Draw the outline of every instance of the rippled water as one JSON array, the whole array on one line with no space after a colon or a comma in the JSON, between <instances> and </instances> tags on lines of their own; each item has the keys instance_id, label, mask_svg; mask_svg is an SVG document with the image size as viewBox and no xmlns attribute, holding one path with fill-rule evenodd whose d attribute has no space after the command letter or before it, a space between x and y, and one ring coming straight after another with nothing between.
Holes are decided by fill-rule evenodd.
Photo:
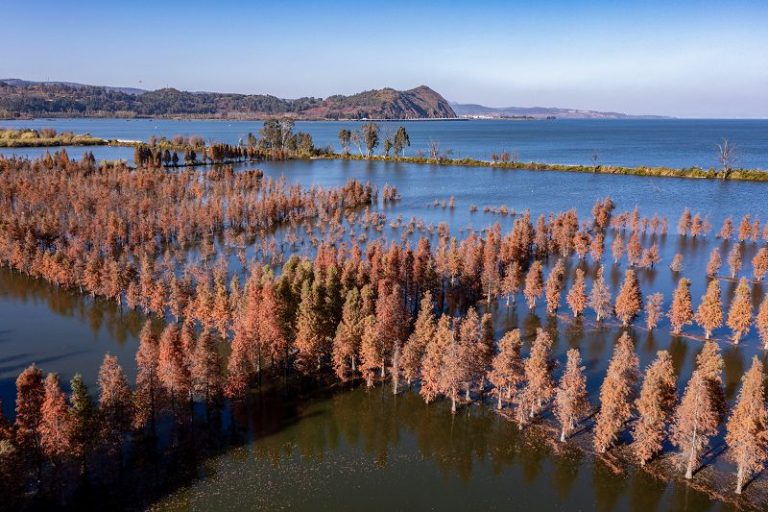
<instances>
[{"instance_id":1,"label":"rippled water","mask_svg":"<svg viewBox=\"0 0 768 512\"><path fill-rule=\"evenodd\" d=\"M521 161L592 165L592 156L597 153L599 162L608 165L690 167L717 168L716 145L727 137L737 148L737 164L746 168L768 169L768 120L583 120L515 121L484 120L480 121L397 121L381 123L382 136L402 125L406 127L412 144L406 154L427 153L431 142L438 142L442 152L449 152L453 158L469 157L488 160L493 152L509 151ZM50 127L107 138L146 140L151 136L200 135L207 141L217 141L235 144L245 139L249 132L257 134L263 123L257 121L163 120L141 119L129 120L107 119L38 119L34 120L0 121L0 127ZM311 133L317 147L333 146L338 150L338 131L342 128L356 129L361 123L349 122L297 122L295 129ZM132 150L123 148L95 148L94 153L98 159L132 158ZM0 149L0 153L21 153L21 150ZM80 155L83 148L72 148L71 154Z\"/></svg>"}]
</instances>

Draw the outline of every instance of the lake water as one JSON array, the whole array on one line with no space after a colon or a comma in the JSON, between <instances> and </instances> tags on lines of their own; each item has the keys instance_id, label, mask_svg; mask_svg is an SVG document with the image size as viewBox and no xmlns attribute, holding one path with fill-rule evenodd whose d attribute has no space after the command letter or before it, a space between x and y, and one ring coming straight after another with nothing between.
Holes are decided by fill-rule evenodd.
<instances>
[{"instance_id":1,"label":"lake water","mask_svg":"<svg viewBox=\"0 0 768 512\"><path fill-rule=\"evenodd\" d=\"M592 156L597 153L600 164L625 166L718 167L715 146L727 137L737 148L737 165L747 168L768 169L768 120L572 120L526 121L492 120L464 121L397 121L380 123L383 135L405 125L412 144L406 154L428 153L430 142L438 142L442 151L449 151L453 158L490 159L491 153L506 151L516 154L519 161L592 165ZM51 127L61 131L86 132L98 137L146 141L151 136L200 135L207 141L217 141L235 144L245 139L249 132L257 134L263 123L257 121L73 119L37 119L27 120L0 121L0 127ZM342 128L357 129L360 122L297 122L295 129L311 133L317 147L333 146L339 151L337 133ZM132 158L132 148L95 148L94 153L98 159ZM0 149L0 153L21 153L25 151ZM71 154L80 156L83 148L75 148Z\"/></svg>"},{"instance_id":2,"label":"lake water","mask_svg":"<svg viewBox=\"0 0 768 512\"><path fill-rule=\"evenodd\" d=\"M196 462L195 476L155 505L162 510L234 510L243 509L332 510L465 509L510 510L729 510L684 486L655 480L638 471L617 477L603 466L573 452L555 456L550 449L521 442L515 428L486 407L473 406L452 417L443 403L425 406L418 396L406 392L394 398L388 388L345 390L305 400L265 401L245 417L246 440L238 447ZM692 294L696 306L705 288L704 270L712 248L719 247L725 261L730 245L713 237L693 241L677 237L674 227L684 206L709 217L717 232L724 217L753 213L763 222L768 221L767 183L754 183L433 166L357 161L291 161L259 163L265 174L308 185L337 186L351 178L396 186L403 197L397 204L379 207L390 219L418 217L429 223L449 222L453 233L463 237L467 228L482 229L498 221L506 233L514 219L482 212L484 206L530 209L534 215L573 208L585 219L596 199L611 195L621 212L639 206L641 214L669 216L670 235L656 238L663 261L656 269L638 271L644 294L661 291L668 305L680 275L693 279ZM132 381L135 374L134 357L142 316L120 311L114 304L65 291L0 268L0 393L6 414L12 414L15 376L32 361L67 380L78 370L92 386L105 351L117 355ZM494 308L496 335L518 326L529 341L539 325L556 331L554 355L561 364L569 347L581 348L593 403L619 330L614 326L595 327L591 311L581 323L548 318L541 305L533 315L522 303L507 309L502 302ZM683 386L702 343L690 337L670 337L666 318L652 335L638 326L631 330L644 368L661 348L670 350ZM726 363L725 376L728 399L734 400L740 378L753 355L768 360L753 330L738 347L727 342L727 329L716 331ZM99 133L104 126L148 126L150 122L170 125L168 136L180 125L227 127L237 123L212 122L76 120L84 126L66 128L111 137L140 138L133 132ZM607 279L615 295L627 264L614 266L606 254ZM751 259L758 246L747 242L741 275L751 275ZM559 122L501 122L510 128L557 126ZM434 123L412 123L419 130L432 126L471 127L481 122ZM684 269L678 276L666 267L677 252L684 256ZM446 200L452 195L456 200L455 210L433 207L433 200ZM732 295L736 283L723 278L723 298ZM756 283L751 290L757 303L767 290ZM399 231L388 226L383 232L389 239L400 239ZM576 261L568 265L568 283L572 282ZM714 463L724 470L732 469L722 457ZM326 123L326 130L336 132L340 124ZM690 327L685 332L700 335L698 328ZM651 245L651 235L646 235L642 245ZM471 214L470 205L478 205L479 211Z\"/></svg>"}]
</instances>

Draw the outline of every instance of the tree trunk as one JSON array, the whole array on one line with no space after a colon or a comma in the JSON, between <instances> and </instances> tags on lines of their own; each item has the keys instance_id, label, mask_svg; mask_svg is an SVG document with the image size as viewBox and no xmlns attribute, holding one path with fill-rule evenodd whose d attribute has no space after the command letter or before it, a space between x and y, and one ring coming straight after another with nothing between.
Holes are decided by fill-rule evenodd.
<instances>
[{"instance_id":1,"label":"tree trunk","mask_svg":"<svg viewBox=\"0 0 768 512\"><path fill-rule=\"evenodd\" d=\"M498 395L497 408L497 410L501 410L502 408L502 393L499 389Z\"/></svg>"},{"instance_id":2,"label":"tree trunk","mask_svg":"<svg viewBox=\"0 0 768 512\"><path fill-rule=\"evenodd\" d=\"M693 475L694 466L696 457L696 451L695 446L697 434L694 428L691 445L691 449L689 455L686 471L685 478L687 479L691 479Z\"/></svg>"},{"instance_id":3,"label":"tree trunk","mask_svg":"<svg viewBox=\"0 0 768 512\"><path fill-rule=\"evenodd\" d=\"M740 495L742 492L743 483L744 477L744 470L743 465L739 464L737 475L737 482L736 489L735 493Z\"/></svg>"}]
</instances>

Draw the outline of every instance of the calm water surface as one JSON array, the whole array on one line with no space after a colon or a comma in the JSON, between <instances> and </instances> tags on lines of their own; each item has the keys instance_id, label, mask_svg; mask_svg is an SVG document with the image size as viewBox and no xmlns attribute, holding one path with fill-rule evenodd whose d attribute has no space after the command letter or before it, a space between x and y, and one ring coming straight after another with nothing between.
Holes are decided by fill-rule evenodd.
<instances>
[{"instance_id":1,"label":"calm water surface","mask_svg":"<svg viewBox=\"0 0 768 512\"><path fill-rule=\"evenodd\" d=\"M493 152L510 151L521 161L592 165L592 155L596 153L601 164L630 166L717 167L716 145L727 137L737 148L737 165L749 168L768 169L768 120L573 120L527 121L482 120L478 121L397 121L381 123L383 136L402 125L406 127L412 144L406 154L428 153L431 141L439 143L440 149L455 158L489 159ZM19 121L0 121L0 127L50 127L107 138L146 140L151 136L200 135L207 141L220 141L234 144L245 139L249 132L256 134L263 124L259 121L162 120L142 119L130 120L108 119L38 119ZM357 129L360 122L296 122L296 129L310 133L318 147L332 146L339 151L337 133L342 128ZM133 150L122 148L95 148L94 153L98 159L132 158ZM69 154L80 155L83 148L73 148ZM20 150L0 149L0 153L20 153Z\"/></svg>"}]
</instances>

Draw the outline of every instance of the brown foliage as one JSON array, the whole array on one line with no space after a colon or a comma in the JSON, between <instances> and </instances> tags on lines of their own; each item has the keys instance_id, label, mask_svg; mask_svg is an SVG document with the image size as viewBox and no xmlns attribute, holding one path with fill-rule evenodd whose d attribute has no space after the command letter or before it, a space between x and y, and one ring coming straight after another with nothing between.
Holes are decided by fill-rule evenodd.
<instances>
[{"instance_id":1,"label":"brown foliage","mask_svg":"<svg viewBox=\"0 0 768 512\"><path fill-rule=\"evenodd\" d=\"M645 464L661 451L666 437L666 429L673 412L676 399L676 382L671 355L666 351L659 351L656 358L647 369L638 399L635 404L639 418L633 429L633 437L632 450L641 465Z\"/></svg>"},{"instance_id":2,"label":"brown foliage","mask_svg":"<svg viewBox=\"0 0 768 512\"><path fill-rule=\"evenodd\" d=\"M624 282L621 289L616 298L615 309L615 314L622 322L625 327L630 324L641 310L643 305L641 292L635 271L632 268L626 271Z\"/></svg>"},{"instance_id":3,"label":"brown foliage","mask_svg":"<svg viewBox=\"0 0 768 512\"><path fill-rule=\"evenodd\" d=\"M560 441L564 442L588 411L590 407L586 385L586 379L583 373L579 351L575 349L570 349L567 354L567 361L565 370L560 380L556 393L554 405L554 413L561 425Z\"/></svg>"},{"instance_id":4,"label":"brown foliage","mask_svg":"<svg viewBox=\"0 0 768 512\"><path fill-rule=\"evenodd\" d=\"M631 339L628 334L624 333L615 346L613 355L609 364L606 376L602 384L600 394L600 411L596 418L594 434L594 447L600 453L604 453L616 443L626 423L631 417L636 385L639 375L639 362Z\"/></svg>"},{"instance_id":5,"label":"brown foliage","mask_svg":"<svg viewBox=\"0 0 768 512\"><path fill-rule=\"evenodd\" d=\"M693 319L692 302L690 291L690 281L686 278L679 279L678 286L674 293L672 303L668 315L672 329L672 334L680 334L684 326L691 324Z\"/></svg>"},{"instance_id":6,"label":"brown foliage","mask_svg":"<svg viewBox=\"0 0 768 512\"><path fill-rule=\"evenodd\" d=\"M727 321L727 325L732 331L734 343L738 343L743 335L747 333L752 323L752 305L750 289L746 278L741 278L738 285L729 310Z\"/></svg>"}]
</instances>

